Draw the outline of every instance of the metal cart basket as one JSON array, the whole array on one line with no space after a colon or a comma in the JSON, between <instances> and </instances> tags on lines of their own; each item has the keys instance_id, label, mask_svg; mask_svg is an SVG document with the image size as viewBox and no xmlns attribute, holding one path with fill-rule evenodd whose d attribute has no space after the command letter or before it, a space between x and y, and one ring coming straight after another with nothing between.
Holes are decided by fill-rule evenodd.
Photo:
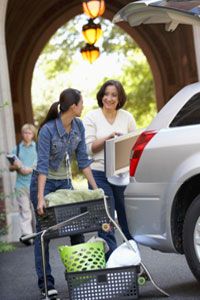
<instances>
[{"instance_id":1,"label":"metal cart basket","mask_svg":"<svg viewBox=\"0 0 200 300\"><path fill-rule=\"evenodd\" d=\"M81 300L85 299L90 300L104 300L108 299L113 300L127 300L138 299L139 293L138 288L137 275L138 271L136 266L132 266L128 267L112 268L107 269L87 271L64 273L67 281L70 300Z\"/></svg>"},{"instance_id":2,"label":"metal cart basket","mask_svg":"<svg viewBox=\"0 0 200 300\"><path fill-rule=\"evenodd\" d=\"M81 214L88 211L88 214L84 215L80 218L76 219L56 230L47 232L44 238L57 238L76 234L83 233L91 232L101 230L102 224L110 222L109 218L106 213L103 199L96 199L98 200L93 200L75 203L55 206L50 207L46 208L46 212L44 216L39 218L40 222L41 230L46 230L46 229L59 223ZM110 210L110 200L108 197L108 206Z\"/></svg>"}]
</instances>

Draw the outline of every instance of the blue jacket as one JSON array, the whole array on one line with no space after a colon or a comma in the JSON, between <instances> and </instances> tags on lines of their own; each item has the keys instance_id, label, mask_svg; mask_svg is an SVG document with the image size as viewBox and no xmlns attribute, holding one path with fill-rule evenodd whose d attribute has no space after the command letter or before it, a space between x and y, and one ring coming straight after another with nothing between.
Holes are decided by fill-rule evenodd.
<instances>
[{"instance_id":1,"label":"blue jacket","mask_svg":"<svg viewBox=\"0 0 200 300\"><path fill-rule=\"evenodd\" d=\"M38 156L37 169L36 167L37 172L41 174L48 175L48 169L51 168L56 171L58 169L61 162L64 158L67 151L71 161L73 152L75 152L79 168L83 169L89 166L92 161L88 159L86 148L85 139L85 130L82 122L80 119L76 118L73 119L70 133L68 134L63 126L61 119L61 114L57 119L49 121L41 128L38 136L37 149Z\"/></svg>"}]
</instances>

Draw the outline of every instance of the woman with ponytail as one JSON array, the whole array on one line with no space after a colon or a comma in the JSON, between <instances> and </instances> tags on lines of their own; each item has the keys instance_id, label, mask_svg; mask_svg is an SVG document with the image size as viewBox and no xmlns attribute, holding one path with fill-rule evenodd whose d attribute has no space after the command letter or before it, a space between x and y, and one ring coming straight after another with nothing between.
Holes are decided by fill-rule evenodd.
<instances>
[{"instance_id":1,"label":"woman with ponytail","mask_svg":"<svg viewBox=\"0 0 200 300\"><path fill-rule=\"evenodd\" d=\"M38 215L41 216L44 214L45 204L44 196L59 189L73 189L71 180L70 161L72 158L72 154L75 152L78 165L94 190L97 187L90 168L91 160L88 159L86 149L84 128L82 122L78 117L80 117L83 107L83 100L80 91L70 88L68 88L61 93L59 101L52 104L48 113L45 119L41 124L39 129L37 147L38 158L37 167L32 176L30 191L31 199ZM42 260L40 238L36 238L35 243L35 263L38 280L38 286L44 296L44 282L42 266ZM58 295L54 287L54 279L51 273L51 268L49 262L49 251L48 242L46 242L46 270L48 293L49 297ZM71 236L71 243L72 245L84 242L83 235L77 235ZM41 230L37 221L37 232Z\"/></svg>"}]
</instances>

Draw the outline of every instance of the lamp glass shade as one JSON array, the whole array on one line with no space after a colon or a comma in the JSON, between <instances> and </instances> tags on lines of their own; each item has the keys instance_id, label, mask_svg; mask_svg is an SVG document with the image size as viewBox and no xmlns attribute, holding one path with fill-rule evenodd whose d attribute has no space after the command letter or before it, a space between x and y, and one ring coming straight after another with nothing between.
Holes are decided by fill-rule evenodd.
<instances>
[{"instance_id":1,"label":"lamp glass shade","mask_svg":"<svg viewBox=\"0 0 200 300\"><path fill-rule=\"evenodd\" d=\"M86 45L85 47L81 49L81 53L83 58L84 59L90 62L91 63L92 63L99 57L100 53L99 48L94 46L95 45Z\"/></svg>"},{"instance_id":2,"label":"lamp glass shade","mask_svg":"<svg viewBox=\"0 0 200 300\"><path fill-rule=\"evenodd\" d=\"M94 18L102 16L105 10L105 1L103 0L84 0L82 4L84 13L91 18L95 19Z\"/></svg>"},{"instance_id":3,"label":"lamp glass shade","mask_svg":"<svg viewBox=\"0 0 200 300\"><path fill-rule=\"evenodd\" d=\"M85 26L83 26L82 32L85 40L86 42L87 43L91 45L96 43L98 41L102 34L102 31L101 26L93 23L93 24L97 26L89 26L89 24Z\"/></svg>"}]
</instances>

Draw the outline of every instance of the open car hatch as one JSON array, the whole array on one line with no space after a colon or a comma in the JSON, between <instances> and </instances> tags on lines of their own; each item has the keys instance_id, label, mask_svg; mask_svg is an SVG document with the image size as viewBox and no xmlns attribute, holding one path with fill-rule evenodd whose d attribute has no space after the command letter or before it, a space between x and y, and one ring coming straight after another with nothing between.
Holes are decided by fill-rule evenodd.
<instances>
[{"instance_id":1,"label":"open car hatch","mask_svg":"<svg viewBox=\"0 0 200 300\"><path fill-rule=\"evenodd\" d=\"M126 21L132 26L137 26L141 24L148 24L165 23L165 29L168 31L174 31L179 24L200 25L200 1L189 1L191 0L183 1L176 0L178 1L165 0L161 1L157 0L146 0L142 1L138 1L130 3L123 8L114 16L113 21L115 23L122 21Z\"/></svg>"}]
</instances>

